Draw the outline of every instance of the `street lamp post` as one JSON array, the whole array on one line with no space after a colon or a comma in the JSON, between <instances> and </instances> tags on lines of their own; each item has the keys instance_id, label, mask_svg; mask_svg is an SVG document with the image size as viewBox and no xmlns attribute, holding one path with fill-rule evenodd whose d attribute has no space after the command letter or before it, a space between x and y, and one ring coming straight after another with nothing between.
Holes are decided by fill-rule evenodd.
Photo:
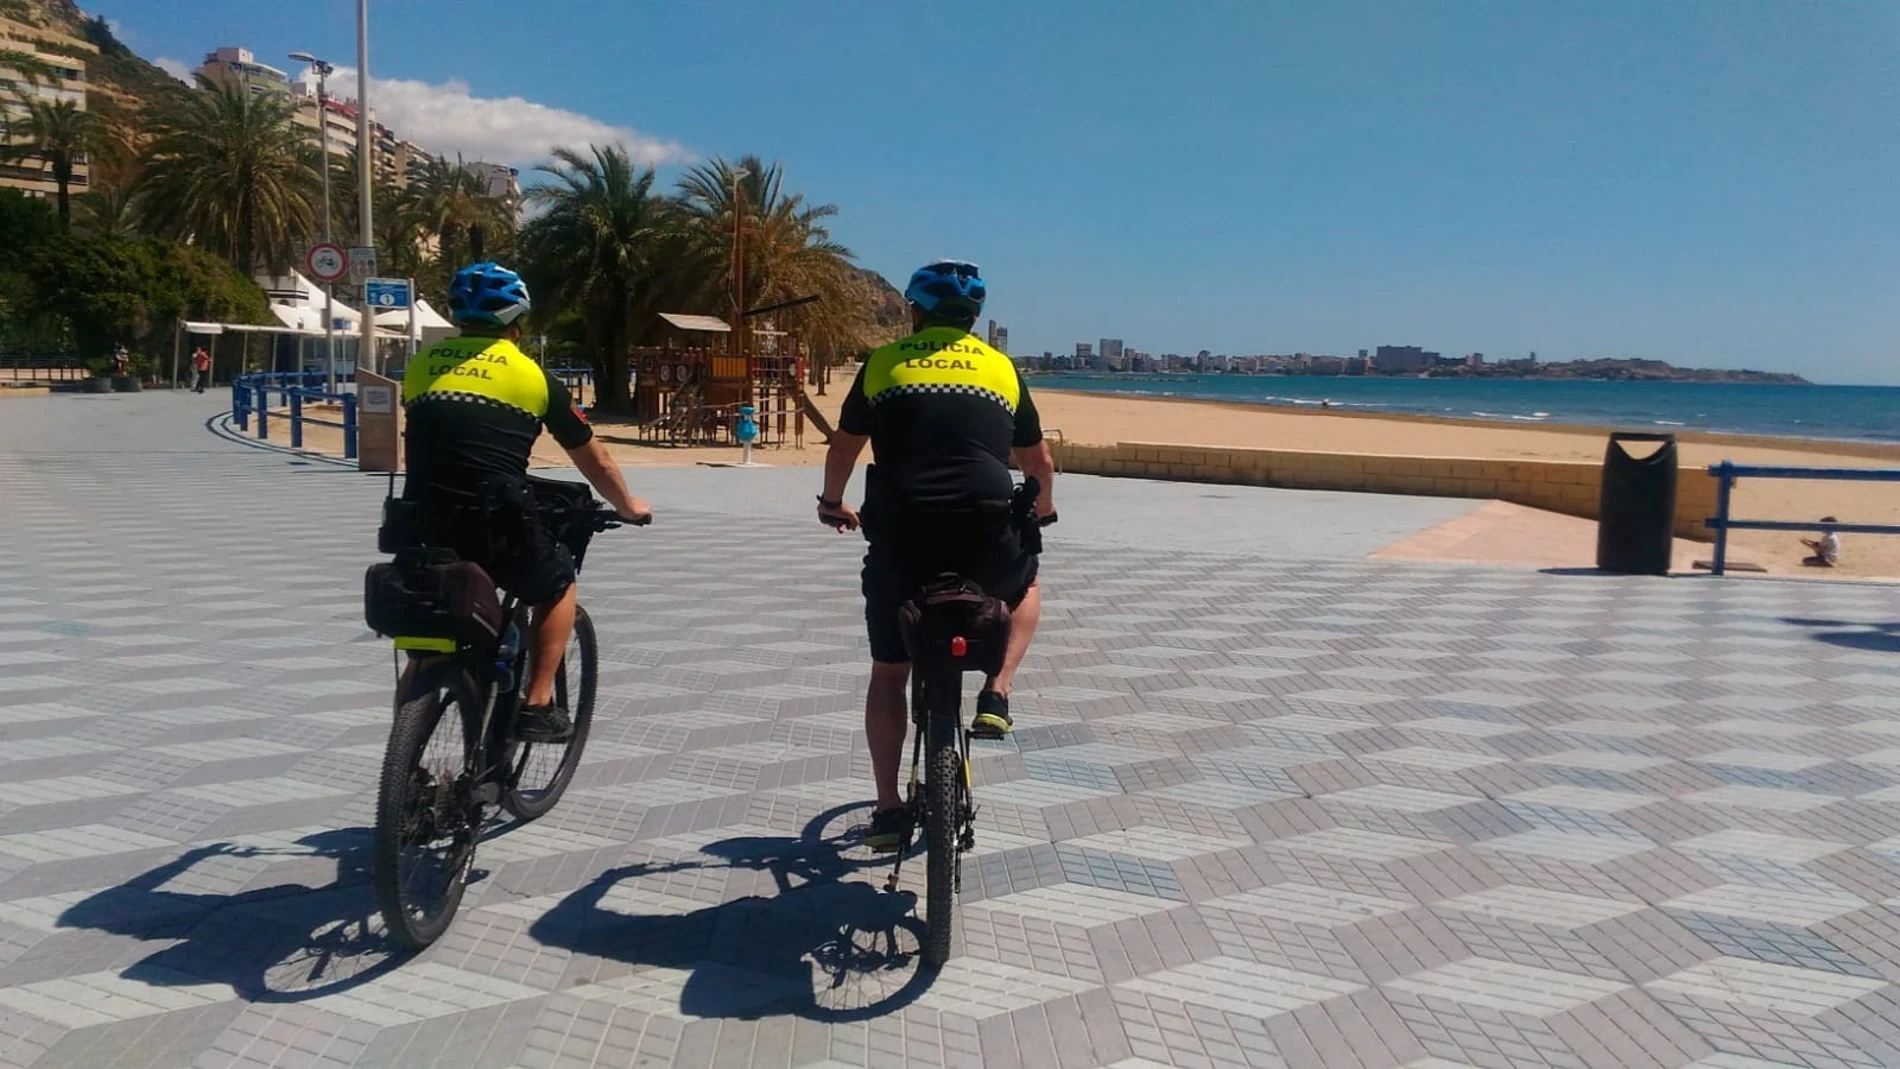
<instances>
[{"instance_id":1,"label":"street lamp post","mask_svg":"<svg viewBox=\"0 0 1900 1069\"><path fill-rule=\"evenodd\" d=\"M318 77L318 119L322 161L323 239L325 243L333 243L330 177L330 153L327 132L327 77L335 71L333 65L307 52L294 52L287 58L309 64ZM325 284L326 392L334 394L336 390L336 369L334 323L334 281Z\"/></svg>"},{"instance_id":2,"label":"street lamp post","mask_svg":"<svg viewBox=\"0 0 1900 1069\"><path fill-rule=\"evenodd\" d=\"M751 174L745 167L731 171L732 188L731 205L734 217L733 256L732 268L733 280L732 342L734 355L742 355L744 351L743 336L745 325L744 315L743 240L742 220L744 207L741 180Z\"/></svg>"},{"instance_id":3,"label":"street lamp post","mask_svg":"<svg viewBox=\"0 0 1900 1069\"><path fill-rule=\"evenodd\" d=\"M374 144L370 117L368 39L368 0L357 0L359 180L359 199L360 239L364 248L374 249L372 214L372 163ZM366 299L362 304L362 326L358 360L359 367L366 358L372 371L381 372L381 364L375 357L375 327L373 314Z\"/></svg>"}]
</instances>

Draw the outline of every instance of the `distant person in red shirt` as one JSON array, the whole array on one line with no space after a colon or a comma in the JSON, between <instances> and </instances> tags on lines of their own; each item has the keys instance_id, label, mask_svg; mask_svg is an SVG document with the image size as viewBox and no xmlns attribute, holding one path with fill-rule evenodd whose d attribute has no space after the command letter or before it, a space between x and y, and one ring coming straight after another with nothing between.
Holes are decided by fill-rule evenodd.
<instances>
[{"instance_id":1,"label":"distant person in red shirt","mask_svg":"<svg viewBox=\"0 0 1900 1069\"><path fill-rule=\"evenodd\" d=\"M195 349L191 359L191 365L193 372L193 392L204 393L210 381L211 359L207 351L201 346Z\"/></svg>"}]
</instances>

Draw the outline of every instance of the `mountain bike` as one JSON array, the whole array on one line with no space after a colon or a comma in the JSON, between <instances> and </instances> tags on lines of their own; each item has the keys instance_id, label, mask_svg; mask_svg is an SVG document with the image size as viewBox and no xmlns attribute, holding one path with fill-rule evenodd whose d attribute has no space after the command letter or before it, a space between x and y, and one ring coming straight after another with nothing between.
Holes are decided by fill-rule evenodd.
<instances>
[{"instance_id":1,"label":"mountain bike","mask_svg":"<svg viewBox=\"0 0 1900 1069\"><path fill-rule=\"evenodd\" d=\"M911 717L915 727L906 800L911 826L923 828L926 860L925 962L941 967L951 954L956 893L960 892L962 855L975 847L976 805L969 759L972 734L965 726L962 711L962 677L967 671L993 675L1001 661L1009 636L1009 608L954 572L946 572L921 587L899 612L912 665ZM884 888L896 892L905 856L900 851Z\"/></svg>"},{"instance_id":2,"label":"mountain bike","mask_svg":"<svg viewBox=\"0 0 1900 1069\"><path fill-rule=\"evenodd\" d=\"M1011 631L1011 608L964 573L987 571L986 549L1005 526L1014 528L1024 554L1041 553L1041 529L1055 522L1055 515L1036 516L1041 487L1035 478L1026 478L1005 501L978 501L962 505L906 507L897 519L874 520L868 503L860 524L907 550L900 568L910 576L928 576L899 607L898 620L911 669L912 755L904 805L910 828L923 828L926 857L926 931L922 957L932 966L942 966L950 956L954 932L955 894L960 891L962 855L975 847L976 806L969 756L973 733L965 728L961 708L963 674L974 671L993 678L1003 667ZM819 513L821 521L840 530L860 528L848 514ZM908 844L896 857L884 890L897 891ZM866 500L875 499L876 465L866 470Z\"/></svg>"},{"instance_id":3,"label":"mountain bike","mask_svg":"<svg viewBox=\"0 0 1900 1069\"><path fill-rule=\"evenodd\" d=\"M514 723L531 666L524 639L528 632L528 607L505 591L499 598L499 627L473 635L443 627L411 628L425 633L392 635L395 647L410 659L398 683L395 715L386 749L378 796L372 858L378 906L390 933L400 944L419 949L433 943L449 927L462 899L483 829L500 809L524 822L550 812L564 793L578 765L591 726L598 669L597 638L586 609L577 606L574 628L555 679L555 698L573 719L573 734L561 743L531 743L515 739ZM591 536L622 524L579 484L532 478L539 522L572 554L577 574Z\"/></svg>"}]
</instances>

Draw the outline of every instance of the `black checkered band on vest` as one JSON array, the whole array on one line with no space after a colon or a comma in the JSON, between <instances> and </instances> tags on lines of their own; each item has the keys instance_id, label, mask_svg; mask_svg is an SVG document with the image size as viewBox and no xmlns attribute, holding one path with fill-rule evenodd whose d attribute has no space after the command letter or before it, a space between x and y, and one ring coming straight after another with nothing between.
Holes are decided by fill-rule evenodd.
<instances>
[{"instance_id":1,"label":"black checkered band on vest","mask_svg":"<svg viewBox=\"0 0 1900 1069\"><path fill-rule=\"evenodd\" d=\"M526 409L484 395L459 391L431 390L405 402L405 409L424 403L445 401L452 402L470 403L499 408L538 421L540 417Z\"/></svg>"},{"instance_id":2,"label":"black checkered band on vest","mask_svg":"<svg viewBox=\"0 0 1900 1069\"><path fill-rule=\"evenodd\" d=\"M1014 414L1015 408L1004 396L994 391L976 385L933 383L894 384L868 400L874 405L894 396L919 394L950 395L965 395L988 399Z\"/></svg>"}]
</instances>

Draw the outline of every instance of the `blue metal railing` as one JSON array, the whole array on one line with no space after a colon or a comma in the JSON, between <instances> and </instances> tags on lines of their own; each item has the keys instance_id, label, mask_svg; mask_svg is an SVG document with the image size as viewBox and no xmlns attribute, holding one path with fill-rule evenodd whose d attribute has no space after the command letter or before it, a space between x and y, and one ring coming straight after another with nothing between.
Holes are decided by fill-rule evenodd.
<instances>
[{"instance_id":1,"label":"blue metal railing","mask_svg":"<svg viewBox=\"0 0 1900 1069\"><path fill-rule=\"evenodd\" d=\"M290 445L294 448L303 448L303 429L306 422L339 428L342 432L345 459L355 459L357 455L358 424L356 394L345 391L330 393L321 387L327 380L327 373L302 371L243 374L233 381L233 421L240 430L248 431L254 416L258 439L268 441L271 410L270 396L273 391L281 392L290 423ZM341 421L306 415L303 410L306 401L339 403L341 407Z\"/></svg>"},{"instance_id":2,"label":"blue metal railing","mask_svg":"<svg viewBox=\"0 0 1900 1069\"><path fill-rule=\"evenodd\" d=\"M320 371L263 372L240 375L232 381L232 419L239 430L249 432L254 421L258 439L269 440L273 393L280 394L290 422L290 446L302 449L304 422L340 428L343 433L345 459L356 459L358 436L357 399L354 392L340 390L336 393L328 393L321 387L328 381L327 372ZM342 406L341 422L307 415L303 411L305 402L335 402ZM567 381L575 388L592 383L591 368L551 368L550 373ZM354 382L354 373L339 373L339 384ZM403 372L397 369L388 376L400 381Z\"/></svg>"},{"instance_id":3,"label":"blue metal railing","mask_svg":"<svg viewBox=\"0 0 1900 1069\"><path fill-rule=\"evenodd\" d=\"M1725 574L1728 532L1732 530L1801 531L1871 534L1900 534L1900 525L1866 524L1760 520L1737 520L1730 517L1731 493L1736 479L1747 478L1900 482L1900 469L1817 468L1737 465L1727 460L1707 469L1717 480L1717 515L1708 519L1705 524L1715 532L1714 555L1710 571L1715 575Z\"/></svg>"}]
</instances>

